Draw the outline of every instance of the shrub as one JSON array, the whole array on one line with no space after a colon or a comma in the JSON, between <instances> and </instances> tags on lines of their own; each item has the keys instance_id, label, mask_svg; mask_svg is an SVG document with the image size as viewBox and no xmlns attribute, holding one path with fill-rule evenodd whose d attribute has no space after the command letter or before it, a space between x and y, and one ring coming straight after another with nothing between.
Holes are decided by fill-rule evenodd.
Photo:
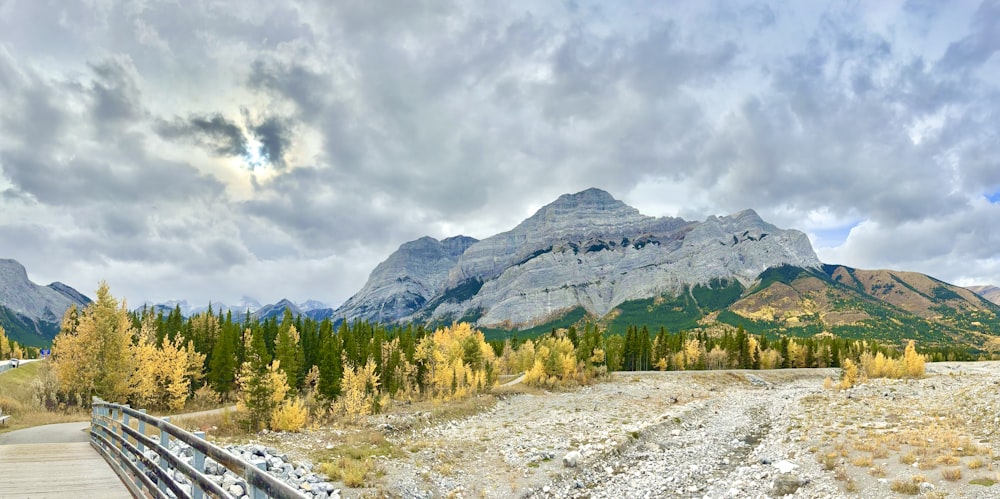
<instances>
[{"instance_id":1,"label":"shrub","mask_svg":"<svg viewBox=\"0 0 1000 499\"><path fill-rule=\"evenodd\" d=\"M298 398L293 398L285 401L272 415L270 423L272 429L282 431L297 432L305 426L307 418L308 412L303 401Z\"/></svg>"},{"instance_id":2,"label":"shrub","mask_svg":"<svg viewBox=\"0 0 1000 499\"><path fill-rule=\"evenodd\" d=\"M945 468L941 473L943 479L950 481L956 481L962 479L962 472L961 468Z\"/></svg>"},{"instance_id":3,"label":"shrub","mask_svg":"<svg viewBox=\"0 0 1000 499\"><path fill-rule=\"evenodd\" d=\"M915 495L920 492L919 484L911 480L893 480L890 485L891 490L900 494Z\"/></svg>"},{"instance_id":4,"label":"shrub","mask_svg":"<svg viewBox=\"0 0 1000 499\"><path fill-rule=\"evenodd\" d=\"M843 360L842 365L840 381L838 387L843 390L851 387L860 382L860 375L858 367L850 358Z\"/></svg>"}]
</instances>

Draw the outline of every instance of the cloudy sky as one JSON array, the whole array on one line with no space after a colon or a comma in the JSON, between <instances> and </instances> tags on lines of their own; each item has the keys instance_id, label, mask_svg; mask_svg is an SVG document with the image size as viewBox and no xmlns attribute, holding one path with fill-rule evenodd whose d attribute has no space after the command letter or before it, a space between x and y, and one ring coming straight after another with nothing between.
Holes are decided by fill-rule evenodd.
<instances>
[{"instance_id":1,"label":"cloudy sky","mask_svg":"<svg viewBox=\"0 0 1000 499\"><path fill-rule=\"evenodd\" d=\"M404 242L424 235L485 237L509 228L561 194L599 186L646 214L699 220L752 207L776 226L805 230L823 261L860 267L915 270L963 285L1000 281L1000 2L888 1L867 2L429 1L212 1L0 0L0 256L23 262L35 282L63 281L91 296L102 278L131 303L184 298L192 302L237 302L243 294L266 301L317 299L337 305L360 288L371 269Z\"/></svg>"}]
</instances>

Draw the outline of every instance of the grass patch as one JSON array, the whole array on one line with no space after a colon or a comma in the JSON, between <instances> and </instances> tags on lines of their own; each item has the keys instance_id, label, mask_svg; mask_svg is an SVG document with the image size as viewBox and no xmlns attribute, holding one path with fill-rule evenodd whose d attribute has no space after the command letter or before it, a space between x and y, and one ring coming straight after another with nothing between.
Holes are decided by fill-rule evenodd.
<instances>
[{"instance_id":1,"label":"grass patch","mask_svg":"<svg viewBox=\"0 0 1000 499\"><path fill-rule=\"evenodd\" d=\"M970 484L974 485L978 485L987 487L991 487L997 483L995 481L987 478L979 478L970 480Z\"/></svg>"},{"instance_id":2,"label":"grass patch","mask_svg":"<svg viewBox=\"0 0 1000 499\"><path fill-rule=\"evenodd\" d=\"M908 495L915 495L920 492L919 483L909 480L897 480L892 481L890 485L891 490L898 493Z\"/></svg>"},{"instance_id":3,"label":"grass patch","mask_svg":"<svg viewBox=\"0 0 1000 499\"><path fill-rule=\"evenodd\" d=\"M345 486L356 488L368 485L369 476L376 471L375 458L380 457L396 458L402 455L401 451L380 433L375 431L368 431L350 434L344 442L316 453L313 458L321 463L316 468L332 480L341 481Z\"/></svg>"},{"instance_id":4,"label":"grass patch","mask_svg":"<svg viewBox=\"0 0 1000 499\"><path fill-rule=\"evenodd\" d=\"M0 407L4 415L10 415L4 426L0 426L0 433L12 431L36 426L59 423L86 421L90 419L90 411L77 408L70 408L60 411L48 411L35 396L37 386L45 376L51 375L48 361L38 361L25 364L0 374Z\"/></svg>"},{"instance_id":5,"label":"grass patch","mask_svg":"<svg viewBox=\"0 0 1000 499\"><path fill-rule=\"evenodd\" d=\"M225 438L239 437L247 435L245 428L239 424L239 419L236 410L232 408L227 408L218 413L197 415L171 417L171 422L176 425L190 431L201 431L205 433L206 437Z\"/></svg>"}]
</instances>

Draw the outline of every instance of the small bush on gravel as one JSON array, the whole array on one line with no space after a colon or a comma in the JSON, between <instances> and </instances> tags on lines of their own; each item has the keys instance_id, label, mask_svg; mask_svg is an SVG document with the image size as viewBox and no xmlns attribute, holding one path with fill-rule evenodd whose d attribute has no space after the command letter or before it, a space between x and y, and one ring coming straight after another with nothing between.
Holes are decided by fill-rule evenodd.
<instances>
[{"instance_id":1,"label":"small bush on gravel","mask_svg":"<svg viewBox=\"0 0 1000 499\"><path fill-rule=\"evenodd\" d=\"M911 480L897 480L892 481L890 485L891 490L900 494L915 495L920 492L919 484Z\"/></svg>"},{"instance_id":2,"label":"small bush on gravel","mask_svg":"<svg viewBox=\"0 0 1000 499\"><path fill-rule=\"evenodd\" d=\"M941 471L943 479L950 481L956 481L962 479L962 472L961 468L947 468Z\"/></svg>"}]
</instances>

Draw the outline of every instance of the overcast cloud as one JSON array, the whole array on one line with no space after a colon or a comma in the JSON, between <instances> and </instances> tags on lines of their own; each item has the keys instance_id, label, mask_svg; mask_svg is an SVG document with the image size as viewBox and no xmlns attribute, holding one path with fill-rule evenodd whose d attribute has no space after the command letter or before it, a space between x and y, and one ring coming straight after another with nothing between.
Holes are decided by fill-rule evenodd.
<instances>
[{"instance_id":1,"label":"overcast cloud","mask_svg":"<svg viewBox=\"0 0 1000 499\"><path fill-rule=\"evenodd\" d=\"M424 235L485 237L510 228L563 193L599 186L646 214L699 220L752 207L776 226L804 230L823 261L860 267L919 271L960 285L1000 283L1000 1L758 2L652 2L233 1L0 0L0 257L20 260L36 282L62 281L89 295L106 279L115 295L136 303L177 299L234 303L246 294L262 301L317 299L336 306L360 288L371 269L401 244Z\"/></svg>"}]
</instances>

